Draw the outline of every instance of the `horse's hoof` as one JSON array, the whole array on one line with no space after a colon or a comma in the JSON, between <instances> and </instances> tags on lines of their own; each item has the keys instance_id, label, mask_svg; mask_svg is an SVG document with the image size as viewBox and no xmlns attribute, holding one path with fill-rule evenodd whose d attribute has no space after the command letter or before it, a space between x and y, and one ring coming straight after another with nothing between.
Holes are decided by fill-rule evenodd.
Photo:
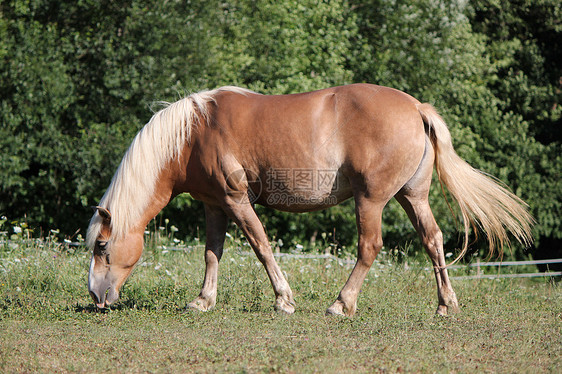
<instances>
[{"instance_id":1,"label":"horse's hoof","mask_svg":"<svg viewBox=\"0 0 562 374\"><path fill-rule=\"evenodd\" d=\"M287 307L281 308L278 306L275 307L276 312L289 315L294 314L295 310L295 308L293 307Z\"/></svg>"},{"instance_id":2,"label":"horse's hoof","mask_svg":"<svg viewBox=\"0 0 562 374\"><path fill-rule=\"evenodd\" d=\"M187 304L186 309L190 310L194 310L204 312L211 310L215 304L201 298L197 298L197 299Z\"/></svg>"},{"instance_id":3,"label":"horse's hoof","mask_svg":"<svg viewBox=\"0 0 562 374\"><path fill-rule=\"evenodd\" d=\"M275 302L275 311L279 312L280 313L291 314L295 313L295 303L292 297L288 299L287 299L281 296L279 296Z\"/></svg>"},{"instance_id":4,"label":"horse's hoof","mask_svg":"<svg viewBox=\"0 0 562 374\"><path fill-rule=\"evenodd\" d=\"M441 316L447 316L448 314L448 309L446 305L439 305L436 311L436 315Z\"/></svg>"},{"instance_id":5,"label":"horse's hoof","mask_svg":"<svg viewBox=\"0 0 562 374\"><path fill-rule=\"evenodd\" d=\"M453 304L451 305L439 305L436 311L436 314L440 316L447 316L451 314L455 314L460 312L460 310L457 304Z\"/></svg>"},{"instance_id":6,"label":"horse's hoof","mask_svg":"<svg viewBox=\"0 0 562 374\"><path fill-rule=\"evenodd\" d=\"M276 311L282 313L290 315L294 313L295 311L294 302L288 302L284 300L279 300L276 302L275 309Z\"/></svg>"},{"instance_id":7,"label":"horse's hoof","mask_svg":"<svg viewBox=\"0 0 562 374\"><path fill-rule=\"evenodd\" d=\"M352 317L355 313L356 308L347 308L343 302L339 300L337 300L334 304L327 309L325 314L328 316L331 315L335 316Z\"/></svg>"},{"instance_id":8,"label":"horse's hoof","mask_svg":"<svg viewBox=\"0 0 562 374\"><path fill-rule=\"evenodd\" d=\"M345 314L341 311L334 308L331 307L327 309L325 313L326 316L340 316L345 317Z\"/></svg>"}]
</instances>

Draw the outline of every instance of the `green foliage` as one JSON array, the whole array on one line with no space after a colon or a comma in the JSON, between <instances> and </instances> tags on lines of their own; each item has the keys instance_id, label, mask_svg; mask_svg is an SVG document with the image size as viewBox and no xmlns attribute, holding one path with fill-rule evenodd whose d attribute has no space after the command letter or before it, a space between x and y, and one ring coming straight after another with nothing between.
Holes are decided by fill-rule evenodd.
<instances>
[{"instance_id":1,"label":"green foliage","mask_svg":"<svg viewBox=\"0 0 562 374\"><path fill-rule=\"evenodd\" d=\"M129 142L157 108L153 102L172 101L190 92L232 84L271 94L300 92L354 82L369 82L395 87L437 106L449 124L458 153L476 167L500 178L529 203L538 223L534 231L540 243L562 239L562 207L560 121L561 114L560 97L560 8L558 0L478 1L411 0L327 1L264 0L198 1L93 1L13 0L0 3L0 213L14 219L23 219L35 229L60 228L65 236L85 228L91 213L87 207L98 202ZM284 243L283 250L302 244L334 252L351 250L357 239L352 201L326 211L297 215L257 208L271 237ZM205 228L201 203L181 195L162 213L178 227L183 237L199 237ZM393 200L384 214L385 245L392 248L410 241L420 245L402 209ZM456 224L438 187L431 191L431 202L450 249L459 244ZM515 255L524 257L524 250L515 248Z\"/></svg>"},{"instance_id":2,"label":"green foliage","mask_svg":"<svg viewBox=\"0 0 562 374\"><path fill-rule=\"evenodd\" d=\"M560 245L562 241L562 226L559 218L562 213L562 188L560 171L562 167L561 101L562 93L560 86L562 49L561 40L562 29L560 22L562 9L558 0L522 0L507 2L484 0L472 2L468 13L475 31L486 36L486 52L496 70L494 77L486 83L498 101L498 107L512 122L505 125L513 127L514 122L525 123L524 127L515 134L513 151L507 152L503 149L490 153L492 162L499 159L506 163L507 176L502 179L509 181L515 191L527 200L537 221L535 232L540 256L561 256Z\"/></svg>"}]
</instances>

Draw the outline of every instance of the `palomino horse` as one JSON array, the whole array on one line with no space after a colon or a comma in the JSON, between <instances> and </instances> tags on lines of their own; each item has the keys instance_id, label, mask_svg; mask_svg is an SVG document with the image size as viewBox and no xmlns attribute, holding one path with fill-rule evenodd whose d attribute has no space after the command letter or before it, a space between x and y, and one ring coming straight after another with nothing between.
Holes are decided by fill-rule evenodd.
<instances>
[{"instance_id":1,"label":"palomino horse","mask_svg":"<svg viewBox=\"0 0 562 374\"><path fill-rule=\"evenodd\" d=\"M216 304L218 268L229 217L239 226L267 272L275 293L275 308L286 313L294 313L294 303L292 291L273 255L267 235L253 207L254 203L290 212L304 212L327 208L354 196L359 239L357 262L341 292L326 313L351 316L355 313L358 294L368 271L382 246L381 221L382 210L391 198L395 197L406 211L433 263L438 291L438 315L457 310L458 302L447 274L442 235L428 203L428 193L434 164L440 178L459 205L464 220L465 236L464 254L470 226L479 226L487 234L491 248L508 240L507 229L521 242L527 245L531 240L530 228L532 221L523 201L482 173L472 168L455 153L446 124L431 106L395 89L366 84L355 84L307 93L279 96L266 96L236 87L229 87L193 94L156 113L131 144L90 222L86 241L93 250L89 274L89 291L98 307L103 308L116 301L121 287L140 257L143 249L143 233L148 222L177 195L186 192L204 203L206 218L205 276L201 292L188 306L205 312Z\"/></svg>"}]
</instances>

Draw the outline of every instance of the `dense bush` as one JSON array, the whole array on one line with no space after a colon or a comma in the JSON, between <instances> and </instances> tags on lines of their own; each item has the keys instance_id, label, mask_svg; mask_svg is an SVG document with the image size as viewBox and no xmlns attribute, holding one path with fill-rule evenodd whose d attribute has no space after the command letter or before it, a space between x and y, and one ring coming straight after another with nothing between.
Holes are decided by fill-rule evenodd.
<instances>
[{"instance_id":1,"label":"dense bush","mask_svg":"<svg viewBox=\"0 0 562 374\"><path fill-rule=\"evenodd\" d=\"M266 93L290 93L355 82L369 82L395 87L436 105L449 123L459 154L476 166L500 178L529 203L538 222L534 230L540 246L556 247L562 237L560 218L562 205L560 119L560 9L558 0L517 1L508 3L485 1L402 0L212 1L97 1L13 0L0 3L0 213L13 219L25 219L36 229L60 228L66 236L85 229L91 212L88 207L98 202L130 140L157 108L153 103L161 100L172 101L188 93L231 83ZM299 215L291 215L258 208L270 235L285 242L284 248L310 241L335 248L349 247L356 241L353 201L326 211ZM201 204L183 195L164 212L188 237L204 231ZM392 201L383 217L386 246L393 246L417 239L399 205ZM433 189L431 201L449 246L458 245L455 223L437 187ZM526 254L520 249L515 250L518 257Z\"/></svg>"}]
</instances>

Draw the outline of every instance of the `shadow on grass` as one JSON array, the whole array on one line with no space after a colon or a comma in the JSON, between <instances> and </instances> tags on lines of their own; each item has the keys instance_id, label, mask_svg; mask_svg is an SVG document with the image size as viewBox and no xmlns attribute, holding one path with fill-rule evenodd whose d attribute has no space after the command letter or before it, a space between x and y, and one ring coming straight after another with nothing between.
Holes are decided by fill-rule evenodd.
<instances>
[{"instance_id":1,"label":"shadow on grass","mask_svg":"<svg viewBox=\"0 0 562 374\"><path fill-rule=\"evenodd\" d=\"M77 304L75 307L75 312L80 313L94 313L105 314L109 312L109 308L105 308L101 309L96 306L92 304L82 305Z\"/></svg>"},{"instance_id":2,"label":"shadow on grass","mask_svg":"<svg viewBox=\"0 0 562 374\"><path fill-rule=\"evenodd\" d=\"M124 311L131 310L155 312L156 311L163 310L156 307L149 302L140 302L137 300L123 300L104 308L99 308L92 303L86 304L76 304L74 310L76 313L105 314L115 311ZM192 312L195 313L204 313L185 306L175 306L169 306L163 309L180 314Z\"/></svg>"}]
</instances>

